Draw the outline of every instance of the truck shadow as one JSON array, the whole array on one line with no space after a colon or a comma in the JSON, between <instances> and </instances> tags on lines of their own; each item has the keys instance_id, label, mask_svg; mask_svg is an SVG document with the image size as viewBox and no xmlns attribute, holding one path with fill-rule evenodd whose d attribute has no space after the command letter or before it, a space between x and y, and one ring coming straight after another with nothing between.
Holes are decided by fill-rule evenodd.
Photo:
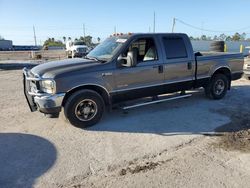
<instances>
[{"instance_id":1,"label":"truck shadow","mask_svg":"<svg viewBox=\"0 0 250 188\"><path fill-rule=\"evenodd\" d=\"M230 101L238 97L242 89L249 92L250 88L249 86L238 86L233 88L223 100L212 100L206 99L202 91L202 90L192 92L193 96L189 98L157 104L142 107L128 111L128 114L123 114L122 110L116 110L106 115L100 123L86 130L90 131L124 132L129 133L150 133L168 136L179 135L191 135L196 134L214 136L220 136L222 133L231 131L233 130L224 125L230 125L231 120L231 116L227 114L221 114L218 110L229 107ZM233 104L232 108L238 105L237 104ZM225 128L218 128L223 126ZM235 131L238 128L234 128Z\"/></svg>"},{"instance_id":2,"label":"truck shadow","mask_svg":"<svg viewBox=\"0 0 250 188\"><path fill-rule=\"evenodd\" d=\"M28 187L26 188L32 187L36 179L51 168L56 160L57 154L56 148L52 143L45 139L37 136L28 134L12 133L0 133L0 187Z\"/></svg>"}]
</instances>

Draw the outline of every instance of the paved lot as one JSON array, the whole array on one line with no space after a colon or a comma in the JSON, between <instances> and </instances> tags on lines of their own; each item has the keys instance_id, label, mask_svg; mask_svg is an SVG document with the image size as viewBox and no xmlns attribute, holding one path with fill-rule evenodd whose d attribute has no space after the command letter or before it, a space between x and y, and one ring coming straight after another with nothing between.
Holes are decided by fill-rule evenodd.
<instances>
[{"instance_id":1,"label":"paved lot","mask_svg":"<svg viewBox=\"0 0 250 188\"><path fill-rule=\"evenodd\" d=\"M23 94L22 83L22 74L20 70L0 71L0 183L0 187L95 187L136 187L146 186L173 187L249 187L250 169L248 142L244 142L243 146L233 147L234 142L227 144L229 136L221 135L225 132L248 130L250 110L250 81L242 79L233 83L232 89L223 100L217 101L210 100L205 98L202 91L194 92L192 98L158 104L131 110L126 115L119 110L115 110L111 113L105 115L99 124L86 130L76 128L67 123L62 114L59 119L48 119L38 112L30 113Z\"/></svg>"}]
</instances>

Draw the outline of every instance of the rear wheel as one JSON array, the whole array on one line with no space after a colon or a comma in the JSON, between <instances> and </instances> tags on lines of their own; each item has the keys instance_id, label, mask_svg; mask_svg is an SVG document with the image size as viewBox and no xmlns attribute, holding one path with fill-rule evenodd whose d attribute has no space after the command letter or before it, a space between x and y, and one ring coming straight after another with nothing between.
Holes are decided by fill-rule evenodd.
<instances>
[{"instance_id":1,"label":"rear wheel","mask_svg":"<svg viewBox=\"0 0 250 188\"><path fill-rule=\"evenodd\" d=\"M64 108L64 112L66 117L72 125L76 126L77 127L85 128L93 125L99 122L103 114L105 105L103 100L101 96L96 92L91 90L80 90L82 91L78 91L70 96L67 101Z\"/></svg>"},{"instance_id":2,"label":"rear wheel","mask_svg":"<svg viewBox=\"0 0 250 188\"><path fill-rule=\"evenodd\" d=\"M210 82L206 88L205 87L205 92L206 96L212 99L217 99L215 100L221 99L225 96L229 87L229 81L228 77L223 74L217 74L212 77Z\"/></svg>"}]
</instances>

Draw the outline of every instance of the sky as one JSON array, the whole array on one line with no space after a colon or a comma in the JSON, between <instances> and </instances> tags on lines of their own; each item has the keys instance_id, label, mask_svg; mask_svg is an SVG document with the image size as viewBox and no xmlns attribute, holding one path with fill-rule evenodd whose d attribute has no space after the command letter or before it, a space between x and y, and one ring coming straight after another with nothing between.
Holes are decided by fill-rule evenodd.
<instances>
[{"instance_id":1,"label":"sky","mask_svg":"<svg viewBox=\"0 0 250 188\"><path fill-rule=\"evenodd\" d=\"M72 38L73 39L83 35L83 25L85 25L85 31L86 35L92 35L95 41L98 36L103 40L115 31L115 27L117 32L127 33L128 32L153 32L154 11L156 21L155 28L156 32L171 32L173 23L173 18L177 18L174 30L176 32L181 32L196 37L204 34L210 36L218 35L224 32L226 35L233 35L236 31L241 33L243 32L250 33L250 2L246 0L184 0L180 1L162 0L128 0L124 1L112 0L35 0L0 0L0 35L6 39L13 40L13 45L34 45L34 40L33 27L34 25L38 44L43 44L44 40L50 37L61 40L63 36ZM183 24L184 22L199 28L203 28L203 30L196 29ZM211 30L219 32L204 31L206 30ZM246 35L250 38L250 34Z\"/></svg>"}]
</instances>

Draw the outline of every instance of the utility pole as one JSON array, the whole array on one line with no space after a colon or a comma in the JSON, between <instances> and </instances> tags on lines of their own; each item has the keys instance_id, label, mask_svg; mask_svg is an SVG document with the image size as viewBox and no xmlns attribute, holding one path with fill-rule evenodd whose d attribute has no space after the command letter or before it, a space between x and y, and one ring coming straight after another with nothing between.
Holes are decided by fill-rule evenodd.
<instances>
[{"instance_id":1,"label":"utility pole","mask_svg":"<svg viewBox=\"0 0 250 188\"><path fill-rule=\"evenodd\" d=\"M36 37L35 28L33 24L33 28L34 38L35 46L37 46L37 42Z\"/></svg>"},{"instance_id":2,"label":"utility pole","mask_svg":"<svg viewBox=\"0 0 250 188\"><path fill-rule=\"evenodd\" d=\"M202 20L201 27L201 36L203 36L204 32L203 34L204 26L204 22Z\"/></svg>"},{"instance_id":3,"label":"utility pole","mask_svg":"<svg viewBox=\"0 0 250 188\"><path fill-rule=\"evenodd\" d=\"M176 18L173 18L172 33L173 33L175 28Z\"/></svg>"},{"instance_id":4,"label":"utility pole","mask_svg":"<svg viewBox=\"0 0 250 188\"><path fill-rule=\"evenodd\" d=\"M85 24L83 24L83 29L84 39L84 43L85 41L86 33Z\"/></svg>"},{"instance_id":5,"label":"utility pole","mask_svg":"<svg viewBox=\"0 0 250 188\"><path fill-rule=\"evenodd\" d=\"M155 16L155 12L154 10L154 14L153 25L153 33L155 33L155 23L156 21Z\"/></svg>"}]
</instances>

